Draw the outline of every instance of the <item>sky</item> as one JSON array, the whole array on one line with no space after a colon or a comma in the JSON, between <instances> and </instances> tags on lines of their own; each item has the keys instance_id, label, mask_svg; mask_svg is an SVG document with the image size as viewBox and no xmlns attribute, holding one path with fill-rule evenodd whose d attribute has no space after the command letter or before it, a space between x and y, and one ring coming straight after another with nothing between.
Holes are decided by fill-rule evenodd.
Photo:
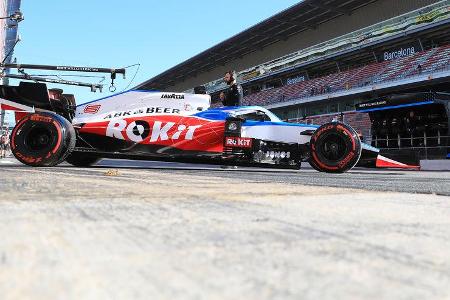
<instances>
[{"instance_id":1,"label":"sky","mask_svg":"<svg viewBox=\"0 0 450 300\"><path fill-rule=\"evenodd\" d=\"M156 1L152 0L79 0L75 1L47 0L24 0L21 7L25 20L19 24L19 33L22 41L17 45L13 56L20 63L88 66L95 67L118 68L140 63L140 68L134 81L130 82L137 69L129 67L125 81L119 74L116 82L117 92L133 87L142 82L153 77L259 22L299 2L298 0L280 0L262 1L258 0L224 1L193 0L189 1L177 0ZM110 75L106 74L104 93L91 93L89 88L49 85L47 86L63 88L65 92L75 94L78 104L112 95L108 90ZM65 77L69 80L99 81L99 78L81 78ZM46 71L28 70L28 74L46 74ZM87 75L103 76L103 74L84 73ZM11 80L11 84L17 84L17 81Z\"/></svg>"}]
</instances>

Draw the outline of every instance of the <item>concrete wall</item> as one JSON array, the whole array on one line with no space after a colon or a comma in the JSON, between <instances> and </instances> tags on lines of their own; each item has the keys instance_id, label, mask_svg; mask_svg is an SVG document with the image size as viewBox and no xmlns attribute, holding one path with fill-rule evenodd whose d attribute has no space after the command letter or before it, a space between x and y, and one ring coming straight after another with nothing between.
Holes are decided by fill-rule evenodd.
<instances>
[{"instance_id":1,"label":"concrete wall","mask_svg":"<svg viewBox=\"0 0 450 300\"><path fill-rule=\"evenodd\" d=\"M380 0L354 12L349 16L343 16L320 25L314 30L310 29L293 36L285 41L280 41L265 48L261 51L257 51L249 54L241 58L207 72L203 73L179 83L174 86L168 88L168 90L175 91L183 91L222 77L224 72L231 69L239 71L249 68L282 56L317 44L345 34L383 21L428 5L438 2L437 0Z\"/></svg>"}]
</instances>

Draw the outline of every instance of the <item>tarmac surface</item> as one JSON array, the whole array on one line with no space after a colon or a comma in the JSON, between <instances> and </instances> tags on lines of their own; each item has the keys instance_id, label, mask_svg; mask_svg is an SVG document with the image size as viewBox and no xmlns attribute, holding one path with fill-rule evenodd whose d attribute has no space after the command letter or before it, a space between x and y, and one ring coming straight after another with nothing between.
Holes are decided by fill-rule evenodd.
<instances>
[{"instance_id":1,"label":"tarmac surface","mask_svg":"<svg viewBox=\"0 0 450 300\"><path fill-rule=\"evenodd\" d=\"M222 168L216 166L104 160L96 168L77 168L64 165L53 168L29 168L11 159L0 161L0 299L450 299L450 172L430 172L357 169L345 174L336 175L319 173L309 168L299 171L240 168Z\"/></svg>"}]
</instances>

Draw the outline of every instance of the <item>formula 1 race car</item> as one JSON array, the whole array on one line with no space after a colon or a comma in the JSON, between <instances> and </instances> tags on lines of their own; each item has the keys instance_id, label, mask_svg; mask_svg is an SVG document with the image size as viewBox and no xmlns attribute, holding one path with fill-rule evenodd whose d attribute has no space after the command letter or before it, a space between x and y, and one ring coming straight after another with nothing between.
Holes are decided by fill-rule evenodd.
<instances>
[{"instance_id":1,"label":"formula 1 race car","mask_svg":"<svg viewBox=\"0 0 450 300\"><path fill-rule=\"evenodd\" d=\"M15 157L23 163L32 166L54 166L65 161L75 166L91 166L102 158L123 158L188 162L205 162L226 165L248 165L299 168L302 162L308 161L314 169L324 172L337 173L348 171L358 163L375 166L406 166L378 155L379 150L361 142L355 130L345 123L333 122L320 126L282 122L279 118L265 108L255 106L210 108L210 95L132 90L76 106L73 95L64 95L61 90L47 90L46 84L21 82L19 86L2 86L0 104L2 109L16 111L16 125L11 134L11 149Z\"/></svg>"}]
</instances>

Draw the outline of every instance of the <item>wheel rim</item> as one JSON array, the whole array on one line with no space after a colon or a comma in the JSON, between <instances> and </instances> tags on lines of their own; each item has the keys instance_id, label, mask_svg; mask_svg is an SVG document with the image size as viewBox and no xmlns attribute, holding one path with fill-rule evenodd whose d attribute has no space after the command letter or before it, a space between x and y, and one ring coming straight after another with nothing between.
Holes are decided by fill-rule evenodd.
<instances>
[{"instance_id":1,"label":"wheel rim","mask_svg":"<svg viewBox=\"0 0 450 300\"><path fill-rule=\"evenodd\" d=\"M42 126L35 126L29 130L24 140L26 146L29 150L34 151L41 151L51 147L53 142L52 133L49 129Z\"/></svg>"},{"instance_id":2,"label":"wheel rim","mask_svg":"<svg viewBox=\"0 0 450 300\"><path fill-rule=\"evenodd\" d=\"M344 138L340 135L335 133L330 133L323 137L323 142L318 150L319 154L328 161L339 161L343 159L346 155L348 151L347 147L347 143Z\"/></svg>"}]
</instances>

